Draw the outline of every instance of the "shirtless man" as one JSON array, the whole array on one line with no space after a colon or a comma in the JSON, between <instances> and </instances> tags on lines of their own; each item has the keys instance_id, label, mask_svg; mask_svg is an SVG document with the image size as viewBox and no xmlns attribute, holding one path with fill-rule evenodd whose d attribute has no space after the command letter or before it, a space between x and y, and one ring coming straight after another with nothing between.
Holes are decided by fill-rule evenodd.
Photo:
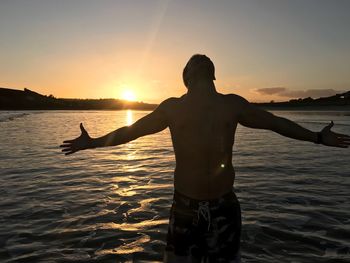
<instances>
[{"instance_id":1,"label":"shirtless man","mask_svg":"<svg viewBox=\"0 0 350 263\"><path fill-rule=\"evenodd\" d=\"M91 138L81 123L81 134L78 138L64 142L62 151L67 155L81 150L102 147L120 145L146 135L156 133L168 128L170 129L176 160L176 165L174 177L174 199L170 214L170 218L164 262L200 262L205 259L209 262L240 262L239 246L240 242L241 218L239 203L233 191L235 173L232 163L232 150L236 128L238 123L246 127L270 130L290 138L336 147L347 148L350 144L350 136L332 132L333 121L319 132L312 132L287 119L276 116L271 113L255 107L240 96L231 94L224 95L217 92L214 85L215 75L213 62L204 55L194 55L188 62L183 72L184 83L187 88L187 93L179 98L170 98L164 101L152 112L129 126L120 128L104 136L97 138Z\"/></svg>"}]
</instances>

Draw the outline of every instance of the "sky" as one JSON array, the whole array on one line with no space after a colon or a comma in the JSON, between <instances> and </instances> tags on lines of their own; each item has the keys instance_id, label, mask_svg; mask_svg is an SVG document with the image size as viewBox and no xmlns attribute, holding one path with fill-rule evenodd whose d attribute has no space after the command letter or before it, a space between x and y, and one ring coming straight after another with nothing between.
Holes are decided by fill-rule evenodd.
<instances>
[{"instance_id":1,"label":"sky","mask_svg":"<svg viewBox=\"0 0 350 263\"><path fill-rule=\"evenodd\" d=\"M125 93L133 93L134 100L157 103L169 97L178 97L187 92L182 80L182 71L189 58L196 53L205 54L211 58L216 68L216 87L219 92L238 94L253 102L272 101L282 101L302 97L323 97L350 90L350 1L346 0L242 0L212 1L178 0L100 1L80 0L0 0L0 87L19 89L28 88L43 94L63 98L123 98Z\"/></svg>"}]
</instances>

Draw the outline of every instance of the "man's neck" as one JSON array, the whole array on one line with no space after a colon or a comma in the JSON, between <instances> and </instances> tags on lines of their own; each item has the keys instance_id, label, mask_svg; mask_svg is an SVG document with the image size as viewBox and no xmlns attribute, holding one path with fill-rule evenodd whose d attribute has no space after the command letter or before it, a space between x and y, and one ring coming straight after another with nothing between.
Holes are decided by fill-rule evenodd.
<instances>
[{"instance_id":1,"label":"man's neck","mask_svg":"<svg viewBox=\"0 0 350 263\"><path fill-rule=\"evenodd\" d=\"M211 82L207 81L198 81L193 85L188 88L188 92L187 93L188 97L192 97L194 98L196 97L201 98L205 98L215 96L218 94L216 90L215 85L211 80Z\"/></svg>"}]
</instances>

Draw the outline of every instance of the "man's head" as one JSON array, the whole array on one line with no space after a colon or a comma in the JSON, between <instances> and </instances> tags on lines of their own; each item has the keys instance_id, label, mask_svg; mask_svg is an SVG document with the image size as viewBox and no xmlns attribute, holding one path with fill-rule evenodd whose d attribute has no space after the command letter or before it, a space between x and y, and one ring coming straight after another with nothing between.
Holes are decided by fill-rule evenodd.
<instances>
[{"instance_id":1,"label":"man's head","mask_svg":"<svg viewBox=\"0 0 350 263\"><path fill-rule=\"evenodd\" d=\"M199 54L194 54L187 63L183 71L183 80L186 87L189 88L189 86L199 80L205 80L212 81L216 79L215 76L215 68L213 63L207 56Z\"/></svg>"}]
</instances>

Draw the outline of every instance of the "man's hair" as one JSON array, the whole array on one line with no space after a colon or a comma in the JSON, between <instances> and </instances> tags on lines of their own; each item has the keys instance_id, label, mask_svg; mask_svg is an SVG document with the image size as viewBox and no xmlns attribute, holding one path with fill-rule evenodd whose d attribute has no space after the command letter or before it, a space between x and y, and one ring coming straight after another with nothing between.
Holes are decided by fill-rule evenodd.
<instances>
[{"instance_id":1,"label":"man's hair","mask_svg":"<svg viewBox=\"0 0 350 263\"><path fill-rule=\"evenodd\" d=\"M199 78L211 80L215 80L215 68L213 63L206 55L198 54L194 54L187 63L183 71L183 80L186 87L188 88L190 80L194 80L199 79Z\"/></svg>"}]
</instances>

